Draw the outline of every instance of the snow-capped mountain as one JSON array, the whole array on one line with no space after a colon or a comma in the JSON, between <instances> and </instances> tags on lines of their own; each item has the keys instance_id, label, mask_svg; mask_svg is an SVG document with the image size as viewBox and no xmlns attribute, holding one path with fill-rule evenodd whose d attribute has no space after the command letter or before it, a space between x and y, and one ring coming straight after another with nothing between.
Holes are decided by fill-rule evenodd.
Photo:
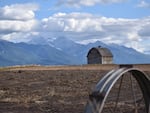
<instances>
[{"instance_id":1,"label":"snow-capped mountain","mask_svg":"<svg viewBox=\"0 0 150 113\"><path fill-rule=\"evenodd\" d=\"M14 43L2 40L0 40L0 66L22 65L31 64L50 65L71 65L86 64L87 62L86 56L90 48L94 47L99 46L105 47L110 49L114 57L113 61L114 61L115 64L136 64L140 63L141 64L146 63L146 64L150 63L150 55L141 53L137 51L132 48L129 48L115 44L110 44L108 45L98 41L94 43L90 43L86 45L83 45L75 42L64 37L55 38L51 39L52 38L46 39L47 38L35 37L37 38L33 38L30 42L26 43Z\"/></svg>"}]
</instances>

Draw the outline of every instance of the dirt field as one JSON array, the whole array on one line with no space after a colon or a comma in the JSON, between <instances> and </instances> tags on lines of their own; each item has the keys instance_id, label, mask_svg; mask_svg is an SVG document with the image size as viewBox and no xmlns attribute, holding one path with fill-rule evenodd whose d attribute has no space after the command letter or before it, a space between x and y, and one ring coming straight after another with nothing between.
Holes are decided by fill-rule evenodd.
<instances>
[{"instance_id":1,"label":"dirt field","mask_svg":"<svg viewBox=\"0 0 150 113\"><path fill-rule=\"evenodd\" d=\"M91 92L93 88L103 75L104 75L110 70L114 68L117 68L117 65L92 65L90 66L55 66L49 67L33 66L15 67L1 68L0 71L0 113L77 113L83 113L86 102L87 102L89 93ZM137 67L145 71L150 77L150 65L136 65L133 67Z\"/></svg>"}]
</instances>

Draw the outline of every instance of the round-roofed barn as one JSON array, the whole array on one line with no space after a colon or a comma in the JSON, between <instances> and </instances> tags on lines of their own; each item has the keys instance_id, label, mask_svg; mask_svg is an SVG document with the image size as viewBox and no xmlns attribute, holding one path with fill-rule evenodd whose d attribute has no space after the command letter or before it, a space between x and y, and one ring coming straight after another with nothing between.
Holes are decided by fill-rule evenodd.
<instances>
[{"instance_id":1,"label":"round-roofed barn","mask_svg":"<svg viewBox=\"0 0 150 113\"><path fill-rule=\"evenodd\" d=\"M102 46L97 46L99 47L94 47L90 49L87 55L87 60L88 64L112 64L113 62L113 56L110 50L106 48L100 47Z\"/></svg>"}]
</instances>

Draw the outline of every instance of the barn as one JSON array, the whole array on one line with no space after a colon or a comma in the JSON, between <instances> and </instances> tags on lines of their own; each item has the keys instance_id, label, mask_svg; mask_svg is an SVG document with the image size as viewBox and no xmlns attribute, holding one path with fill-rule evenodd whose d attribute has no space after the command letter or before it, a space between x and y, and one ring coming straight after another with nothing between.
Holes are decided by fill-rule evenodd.
<instances>
[{"instance_id":1,"label":"barn","mask_svg":"<svg viewBox=\"0 0 150 113\"><path fill-rule=\"evenodd\" d=\"M87 55L87 60L88 64L112 64L113 62L113 56L110 50L106 48L100 47L102 46L97 46L99 47L94 47L90 49Z\"/></svg>"}]
</instances>

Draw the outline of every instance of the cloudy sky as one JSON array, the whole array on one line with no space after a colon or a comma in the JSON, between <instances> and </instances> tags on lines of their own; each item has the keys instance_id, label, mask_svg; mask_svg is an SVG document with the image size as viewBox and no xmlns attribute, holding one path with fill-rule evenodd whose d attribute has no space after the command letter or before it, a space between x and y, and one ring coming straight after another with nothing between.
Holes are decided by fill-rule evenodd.
<instances>
[{"instance_id":1,"label":"cloudy sky","mask_svg":"<svg viewBox=\"0 0 150 113\"><path fill-rule=\"evenodd\" d=\"M84 44L92 42L99 40L105 43L115 43L129 47L132 47L141 52L146 52L150 51L150 0L0 0L0 38L6 40L16 42L27 42L34 38L38 37L45 38L52 38L59 37L63 36L71 39L79 43L83 43Z\"/></svg>"}]
</instances>

